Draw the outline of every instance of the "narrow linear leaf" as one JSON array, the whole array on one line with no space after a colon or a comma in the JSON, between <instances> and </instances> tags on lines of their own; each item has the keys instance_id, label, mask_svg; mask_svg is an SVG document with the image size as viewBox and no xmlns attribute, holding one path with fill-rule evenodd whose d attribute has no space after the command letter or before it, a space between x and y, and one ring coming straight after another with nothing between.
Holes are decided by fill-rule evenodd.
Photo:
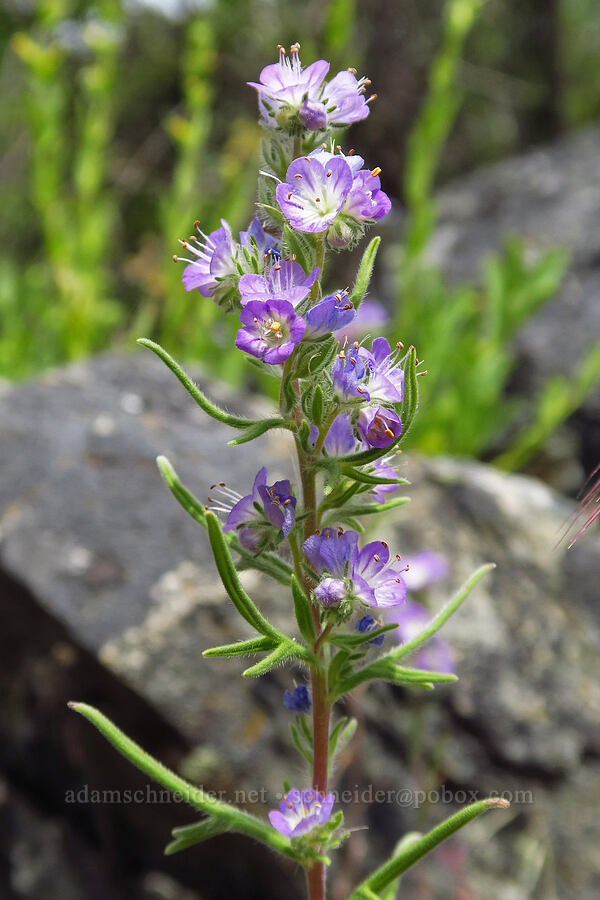
<instances>
[{"instance_id":1,"label":"narrow linear leaf","mask_svg":"<svg viewBox=\"0 0 600 900\"><path fill-rule=\"evenodd\" d=\"M432 620L428 626L411 640L394 649L387 654L387 658L397 660L409 654L424 643L439 630L450 617L461 605L483 576L495 568L495 563L488 563L479 568L465 583L454 596Z\"/></svg>"},{"instance_id":2,"label":"narrow linear leaf","mask_svg":"<svg viewBox=\"0 0 600 900\"><path fill-rule=\"evenodd\" d=\"M308 763L312 766L313 762L313 757L312 752L303 745L297 730L294 724L290 722L290 730L293 742L299 752Z\"/></svg>"},{"instance_id":3,"label":"narrow linear leaf","mask_svg":"<svg viewBox=\"0 0 600 900\"><path fill-rule=\"evenodd\" d=\"M407 497L398 497L382 503L373 503L358 505L350 505L343 509L344 516L359 516L370 515L384 512L391 509L397 508L410 502L411 498Z\"/></svg>"},{"instance_id":4,"label":"narrow linear leaf","mask_svg":"<svg viewBox=\"0 0 600 900\"><path fill-rule=\"evenodd\" d=\"M384 478L380 476L376 476L366 472L361 471L350 466L347 465L342 467L343 473L354 480L362 483L371 485L392 484L396 484L400 485L405 484L411 484L406 478Z\"/></svg>"},{"instance_id":5,"label":"narrow linear leaf","mask_svg":"<svg viewBox=\"0 0 600 900\"><path fill-rule=\"evenodd\" d=\"M416 361L417 363L416 350L414 347L410 347L407 356L404 368L404 395L400 415L402 426L402 434L404 435L409 431L417 411L419 390L416 369Z\"/></svg>"},{"instance_id":6,"label":"narrow linear leaf","mask_svg":"<svg viewBox=\"0 0 600 900\"><path fill-rule=\"evenodd\" d=\"M211 816L201 822L192 824L187 826L177 827L171 831L175 840L168 844L164 851L165 855L171 855L210 838L226 832L228 830L227 826Z\"/></svg>"},{"instance_id":7,"label":"narrow linear leaf","mask_svg":"<svg viewBox=\"0 0 600 900\"><path fill-rule=\"evenodd\" d=\"M263 637L210 648L203 651L202 655L206 657L213 657L234 656L250 654L258 652L270 651L274 649L278 646L277 642L272 638L268 637Z\"/></svg>"},{"instance_id":8,"label":"narrow linear leaf","mask_svg":"<svg viewBox=\"0 0 600 900\"><path fill-rule=\"evenodd\" d=\"M245 429L256 424L256 422L247 418L230 414L223 410L207 398L184 371L167 352L158 344L146 338L139 338L136 342L153 351L167 366L173 373L199 406L209 415L215 419L235 428Z\"/></svg>"},{"instance_id":9,"label":"narrow linear leaf","mask_svg":"<svg viewBox=\"0 0 600 900\"><path fill-rule=\"evenodd\" d=\"M380 867L360 885L350 896L349 900L357 900L361 897L368 896L360 892L366 889L374 891L376 895L392 881L397 878L429 852L465 825L489 809L498 808L506 808L510 806L509 802L501 798L489 798L469 805L450 817L419 839L412 842L401 852Z\"/></svg>"},{"instance_id":10,"label":"narrow linear leaf","mask_svg":"<svg viewBox=\"0 0 600 900\"><path fill-rule=\"evenodd\" d=\"M352 634L333 634L329 636L328 642L343 649L351 650L364 644L370 642L381 635L398 628L398 623L390 623L368 632Z\"/></svg>"},{"instance_id":11,"label":"narrow linear leaf","mask_svg":"<svg viewBox=\"0 0 600 900\"><path fill-rule=\"evenodd\" d=\"M376 236L370 242L364 252L361 261L357 274L355 284L349 299L357 309L363 300L366 293L371 276L376 256L381 240L380 236Z\"/></svg>"},{"instance_id":12,"label":"narrow linear leaf","mask_svg":"<svg viewBox=\"0 0 600 900\"><path fill-rule=\"evenodd\" d=\"M308 659L308 653L303 647L285 638L274 651L265 658L247 669L243 673L243 677L257 677L262 675L285 662L295 658Z\"/></svg>"},{"instance_id":13,"label":"narrow linear leaf","mask_svg":"<svg viewBox=\"0 0 600 900\"><path fill-rule=\"evenodd\" d=\"M128 737L109 719L98 710L84 703L70 702L68 706L88 719L116 749L134 765L150 777L196 808L213 816L227 829L253 837L289 857L296 859L297 854L289 839L278 832L266 823L235 807L209 796L201 789L189 783L154 758Z\"/></svg>"},{"instance_id":14,"label":"narrow linear leaf","mask_svg":"<svg viewBox=\"0 0 600 900\"><path fill-rule=\"evenodd\" d=\"M330 699L334 700L347 693L359 685L367 681L378 679L401 685L419 686L431 689L435 683L453 683L459 679L454 674L437 672L403 667L394 664L389 658L390 654L377 661L356 671L335 686Z\"/></svg>"},{"instance_id":15,"label":"narrow linear leaf","mask_svg":"<svg viewBox=\"0 0 600 900\"><path fill-rule=\"evenodd\" d=\"M292 431L296 431L295 426L291 421L281 418L272 418L260 421L250 425L246 428L242 435L227 442L231 446L240 445L255 439L272 429L278 428Z\"/></svg>"},{"instance_id":16,"label":"narrow linear leaf","mask_svg":"<svg viewBox=\"0 0 600 900\"><path fill-rule=\"evenodd\" d=\"M206 516L209 539L219 574L227 592L241 616L259 632L266 636L274 638L277 642L286 640L285 636L281 633L265 619L241 585L235 566L224 538L221 526L215 515L207 510Z\"/></svg>"}]
</instances>

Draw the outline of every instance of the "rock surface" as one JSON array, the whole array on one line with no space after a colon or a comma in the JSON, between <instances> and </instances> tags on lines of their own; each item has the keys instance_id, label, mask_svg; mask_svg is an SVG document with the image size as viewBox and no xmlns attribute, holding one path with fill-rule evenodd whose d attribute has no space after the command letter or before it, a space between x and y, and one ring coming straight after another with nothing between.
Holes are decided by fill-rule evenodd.
<instances>
[{"instance_id":1,"label":"rock surface","mask_svg":"<svg viewBox=\"0 0 600 900\"><path fill-rule=\"evenodd\" d=\"M262 680L242 680L240 661L203 660L200 650L247 634L217 581L204 533L171 498L154 465L156 454L167 454L185 483L203 500L210 484L221 479L244 492L259 465L267 464L271 475L293 475L289 441L276 431L242 448L225 447L231 431L207 419L158 359L140 352L134 356L105 356L5 390L0 398L0 575L4 578L3 605L14 618L12 644L35 641L17 676L28 683L2 714L2 767L40 801L39 788L25 761L41 747L54 757L59 784L77 787L99 772L109 782L127 783L127 766L116 763L86 723L62 712L67 689L96 704L155 752L213 790L279 790L284 777L302 778L300 764L291 760L282 693L301 673L282 669ZM371 825L369 860L361 831L347 844L333 889L336 898L406 830L429 828L457 806L451 799L427 802L394 796L398 789L426 791L444 785L457 802L490 791L520 792L509 813L488 814L437 855L435 866L416 868L407 885L440 898L456 895L503 900L556 897L589 900L600 892L600 823L594 811L600 801L600 746L599 629L596 611L600 540L590 534L569 552L555 542L570 505L532 478L502 475L480 464L407 458L403 465L413 503L387 518L378 533L404 554L424 547L446 553L451 562L452 576L429 596L434 608L483 561L495 560L497 568L445 629L458 654L459 684L423 696L379 685L362 696L363 721L340 788L368 791L345 806L349 823ZM179 868L162 870L166 879L202 890L202 898L279 897L275 860L242 840L223 838L175 858ZM151 848L131 851L140 873L182 810L150 807L92 812L104 821L95 838L117 867L124 865L119 836L125 825ZM254 573L244 573L246 585L274 621L289 623L288 602ZM65 807L57 789L47 800L71 827L80 827L89 811ZM240 401L203 380L203 388L234 410ZM4 654L3 685L15 680L16 657ZM393 791L394 799L376 803L368 790ZM211 862L211 878L198 881L198 862ZM62 724L50 741L45 733L58 715ZM51 663L64 672L54 688ZM290 870L286 883L300 881Z\"/></svg>"}]
</instances>

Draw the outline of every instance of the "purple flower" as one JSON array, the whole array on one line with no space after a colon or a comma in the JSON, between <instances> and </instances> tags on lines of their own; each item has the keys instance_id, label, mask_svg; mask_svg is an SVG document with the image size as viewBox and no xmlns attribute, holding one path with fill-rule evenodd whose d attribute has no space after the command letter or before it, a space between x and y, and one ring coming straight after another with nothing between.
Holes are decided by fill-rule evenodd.
<instances>
[{"instance_id":1,"label":"purple flower","mask_svg":"<svg viewBox=\"0 0 600 900\"><path fill-rule=\"evenodd\" d=\"M306 297L319 274L320 270L317 265L308 276L300 264L290 259L283 259L269 266L263 275L246 273L240 278L239 285L242 306L253 300L265 301L271 299L287 300L295 307Z\"/></svg>"},{"instance_id":2,"label":"purple flower","mask_svg":"<svg viewBox=\"0 0 600 900\"><path fill-rule=\"evenodd\" d=\"M389 316L384 307L377 300L367 299L361 303L356 313L354 320L346 327L337 332L336 336L341 339L345 338L351 343L359 339L367 332L371 329L376 328L379 330L387 323Z\"/></svg>"},{"instance_id":3,"label":"purple flower","mask_svg":"<svg viewBox=\"0 0 600 900\"><path fill-rule=\"evenodd\" d=\"M340 157L333 157L325 168L315 157L302 157L292 161L286 173L286 181L277 185L276 198L291 227L299 231L317 233L325 231L333 221L341 210L352 186L352 172L346 160Z\"/></svg>"},{"instance_id":4,"label":"purple flower","mask_svg":"<svg viewBox=\"0 0 600 900\"><path fill-rule=\"evenodd\" d=\"M298 116L301 122L308 131L315 131L324 130L327 125L327 111L325 105L319 101L313 100L306 96L299 109Z\"/></svg>"},{"instance_id":5,"label":"purple flower","mask_svg":"<svg viewBox=\"0 0 600 900\"><path fill-rule=\"evenodd\" d=\"M264 123L272 127L285 123L286 116L293 116L300 109L305 97L318 101L322 82L329 70L330 63L321 59L303 69L299 55L299 45L295 44L290 49L290 57L286 53L285 48L279 46L279 62L267 66L261 71L259 83L248 82L249 86L254 87L258 93L259 107Z\"/></svg>"},{"instance_id":6,"label":"purple flower","mask_svg":"<svg viewBox=\"0 0 600 900\"><path fill-rule=\"evenodd\" d=\"M402 433L402 425L399 417L394 411L385 407L374 405L370 405L360 410L357 425L359 434L370 447L379 448L385 448L391 445Z\"/></svg>"},{"instance_id":7,"label":"purple flower","mask_svg":"<svg viewBox=\"0 0 600 900\"><path fill-rule=\"evenodd\" d=\"M404 371L400 364L400 354L403 345L398 345L392 353L388 340L382 336L373 340L370 352L363 347L358 350L364 361L368 370L367 384L370 398L376 398L393 403L401 403L404 395Z\"/></svg>"},{"instance_id":8,"label":"purple flower","mask_svg":"<svg viewBox=\"0 0 600 900\"><path fill-rule=\"evenodd\" d=\"M353 305L349 300L346 292L342 291L327 296L309 310L306 314L307 329L306 336L313 338L321 336L336 330L351 322L355 315L356 311Z\"/></svg>"},{"instance_id":9,"label":"purple flower","mask_svg":"<svg viewBox=\"0 0 600 900\"><path fill-rule=\"evenodd\" d=\"M365 100L365 85L369 85L370 81L365 78L357 80L355 70L351 69L338 73L323 89L323 102L327 110L327 117L330 125L345 125L357 122L367 117L370 111L368 103L375 98L375 94Z\"/></svg>"},{"instance_id":10,"label":"purple flower","mask_svg":"<svg viewBox=\"0 0 600 900\"><path fill-rule=\"evenodd\" d=\"M267 485L267 470L263 466L256 475L251 493L238 499L229 511L223 532L237 531L240 544L253 553L263 549L273 536L272 527L278 530L284 538L291 531L295 518L296 498L292 495L290 482L286 480L279 481L270 486ZM236 495L230 490L225 488L221 492L227 497L235 499Z\"/></svg>"},{"instance_id":11,"label":"purple flower","mask_svg":"<svg viewBox=\"0 0 600 900\"><path fill-rule=\"evenodd\" d=\"M318 825L324 824L330 817L335 799L334 794L324 794L314 790L300 790L293 788L284 794L278 810L274 810L269 813L269 818L272 825L279 832L289 837L298 837Z\"/></svg>"},{"instance_id":12,"label":"purple flower","mask_svg":"<svg viewBox=\"0 0 600 900\"><path fill-rule=\"evenodd\" d=\"M362 398L368 401L371 397L362 383L366 374L366 365L360 354L351 349L347 354L343 349L336 359L332 369L332 381L335 394L344 400L348 400L352 398Z\"/></svg>"},{"instance_id":13,"label":"purple flower","mask_svg":"<svg viewBox=\"0 0 600 900\"><path fill-rule=\"evenodd\" d=\"M289 301L276 299L264 302L255 300L249 301L241 311L240 318L244 327L238 331L235 342L238 348L256 357L261 358L268 364L282 364L291 354L294 348L302 339L306 326L304 319L296 315L292 305Z\"/></svg>"},{"instance_id":14,"label":"purple flower","mask_svg":"<svg viewBox=\"0 0 600 900\"><path fill-rule=\"evenodd\" d=\"M340 216L349 218L360 223L382 219L391 209L391 202L386 194L382 191L379 176L381 169L377 167L371 170L364 168L364 161L362 157L350 154L346 156L340 152L336 153L333 144L331 150L320 148L310 153L309 157L318 161L327 169L334 159L343 159L350 167L352 174L352 186L345 199Z\"/></svg>"},{"instance_id":15,"label":"purple flower","mask_svg":"<svg viewBox=\"0 0 600 900\"><path fill-rule=\"evenodd\" d=\"M177 261L185 261L189 263L183 271L182 278L186 291L198 289L203 296L211 298L218 284L218 279L237 272L235 261L236 249L229 224L222 218L220 228L206 235L199 229L199 223L194 224L202 240L195 237L180 242L185 249L190 251L196 256L194 260L181 257L173 257Z\"/></svg>"},{"instance_id":16,"label":"purple flower","mask_svg":"<svg viewBox=\"0 0 600 900\"><path fill-rule=\"evenodd\" d=\"M391 211L391 201L385 192L381 190L379 175L379 167L372 170L362 169L354 177L351 190L347 196L342 212L346 216L358 222L367 222L381 219Z\"/></svg>"},{"instance_id":17,"label":"purple flower","mask_svg":"<svg viewBox=\"0 0 600 900\"><path fill-rule=\"evenodd\" d=\"M394 606L403 602L406 594L406 585L402 577L404 569L397 557L391 562L388 545L384 542L372 541L359 551L358 546L358 534L352 531L341 532L326 527L319 533L311 536L303 543L303 550L317 574L325 576L314 590L315 598L327 608L349 597L354 597L366 605L380 607Z\"/></svg>"},{"instance_id":18,"label":"purple flower","mask_svg":"<svg viewBox=\"0 0 600 900\"><path fill-rule=\"evenodd\" d=\"M376 477L378 476L384 478L389 479L397 477L396 469L389 465L390 457L381 457L370 464L369 470L369 474ZM382 483L383 484L374 485L370 492L376 502L383 503L387 500L386 494L393 493L399 489L400 485L396 484Z\"/></svg>"},{"instance_id":19,"label":"purple flower","mask_svg":"<svg viewBox=\"0 0 600 900\"><path fill-rule=\"evenodd\" d=\"M324 448L329 456L335 457L347 454L355 448L357 442L352 427L349 414L340 414L334 420L330 427L323 444ZM311 426L310 437L314 447L318 434L317 426Z\"/></svg>"},{"instance_id":20,"label":"purple flower","mask_svg":"<svg viewBox=\"0 0 600 900\"><path fill-rule=\"evenodd\" d=\"M386 622L397 622L399 627L391 633L400 643L405 643L411 640L421 633L431 620L431 616L427 610L419 604L413 601L409 601L399 610L394 610L386 613ZM450 673L454 671L454 657L451 647L435 633L426 644L416 651L414 660L417 667L430 670Z\"/></svg>"},{"instance_id":21,"label":"purple flower","mask_svg":"<svg viewBox=\"0 0 600 900\"><path fill-rule=\"evenodd\" d=\"M306 685L297 685L291 693L288 689L284 693L284 705L288 710L301 713L308 712L311 708L311 700L309 691Z\"/></svg>"},{"instance_id":22,"label":"purple flower","mask_svg":"<svg viewBox=\"0 0 600 900\"><path fill-rule=\"evenodd\" d=\"M255 215L247 231L240 231L240 243L242 247L246 247L250 252L253 248L252 238L256 244L256 248L261 255L270 254L271 251L276 251L279 245L276 239L265 231L257 215Z\"/></svg>"},{"instance_id":23,"label":"purple flower","mask_svg":"<svg viewBox=\"0 0 600 900\"><path fill-rule=\"evenodd\" d=\"M371 615L367 614L359 619L354 626L356 631L360 633L367 633L380 627L380 624ZM382 646L385 636L386 635L382 634L367 642L377 646Z\"/></svg>"}]
</instances>

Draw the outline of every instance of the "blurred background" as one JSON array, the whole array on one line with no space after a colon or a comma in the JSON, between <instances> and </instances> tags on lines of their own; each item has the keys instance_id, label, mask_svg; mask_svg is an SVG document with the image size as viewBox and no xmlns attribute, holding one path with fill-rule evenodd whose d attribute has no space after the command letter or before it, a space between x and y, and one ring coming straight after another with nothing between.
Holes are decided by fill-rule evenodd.
<instances>
[{"instance_id":1,"label":"blurred background","mask_svg":"<svg viewBox=\"0 0 600 900\"><path fill-rule=\"evenodd\" d=\"M600 865L593 832L556 831L598 793L597 607L597 544L594 536L568 556L556 541L585 478L600 460L600 87L600 0L307 0L201 0L194 2L4 0L0 12L0 582L2 667L0 896L8 898L254 898L292 896L294 875L242 841L219 839L190 859L161 860L161 848L182 810L174 806L65 803L65 792L91 782L123 788L136 778L62 709L73 692L113 713L140 742L209 785L261 784L258 764L270 753L271 787L284 771L286 733L279 700L286 678L276 675L242 694L259 712L231 704L222 682L197 660L197 633L233 629L193 526L164 500L151 460L164 449L199 492L223 476L250 478L256 462L226 453L216 464L211 435L155 361L131 354L140 334L156 339L198 372L208 391L234 405L261 386L231 341L238 324L198 294L185 294L172 255L196 218L207 233L225 217L236 232L253 217L260 142L255 93L244 84L276 57L276 45L300 41L304 63L326 56L334 71L351 66L370 77L379 96L368 119L343 140L383 170L382 185L393 199L393 212L377 231L384 239L368 304L391 339L415 344L428 369L409 449L424 487L420 526L397 526L400 540L472 561L499 559L518 577L498 576L479 624L486 638L455 634L466 685L451 710L383 688L372 702L371 717L401 698L411 713L377 732L376 748L358 750L352 769L359 781L386 771L394 785L413 777L410 762L419 757L420 782L491 789L500 777L514 789L537 785L541 802L514 816L490 858L470 861L492 833L475 831L474 846L458 844L408 889L415 898L598 897ZM441 819L436 811L373 811L371 822L377 859L401 831ZM370 862L358 836L333 889L337 898ZM329 274L336 285L352 284L360 253L335 256ZM260 449L285 471L288 449L271 438ZM481 676L496 680L497 707L479 693ZM234 725L216 740L224 716ZM488 660L469 666L471 650Z\"/></svg>"}]
</instances>

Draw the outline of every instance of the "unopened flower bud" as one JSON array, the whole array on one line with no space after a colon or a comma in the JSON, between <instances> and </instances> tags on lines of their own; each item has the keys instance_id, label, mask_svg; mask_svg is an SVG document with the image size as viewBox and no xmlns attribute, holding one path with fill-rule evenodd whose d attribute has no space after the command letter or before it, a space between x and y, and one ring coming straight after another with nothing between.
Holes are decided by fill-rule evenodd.
<instances>
[{"instance_id":1,"label":"unopened flower bud","mask_svg":"<svg viewBox=\"0 0 600 900\"><path fill-rule=\"evenodd\" d=\"M327 113L324 104L318 101L312 100L306 96L303 101L298 112L298 116L301 122L308 130L313 132L326 129L327 123Z\"/></svg>"}]
</instances>

